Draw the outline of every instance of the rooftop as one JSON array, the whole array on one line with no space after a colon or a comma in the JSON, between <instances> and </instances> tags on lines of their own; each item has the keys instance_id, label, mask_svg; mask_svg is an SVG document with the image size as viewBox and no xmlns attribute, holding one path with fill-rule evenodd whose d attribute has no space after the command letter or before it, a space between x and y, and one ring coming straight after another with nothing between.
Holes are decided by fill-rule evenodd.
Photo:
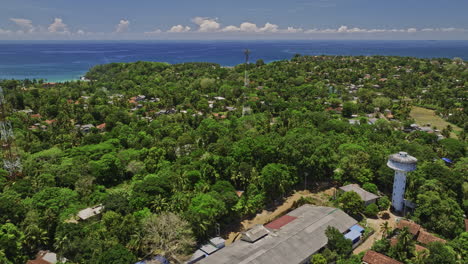
<instances>
[{"instance_id":1,"label":"rooftop","mask_svg":"<svg viewBox=\"0 0 468 264\"><path fill-rule=\"evenodd\" d=\"M270 229L279 229L285 225L298 218L287 215L285 215L271 222L264 227L266 227Z\"/></svg>"},{"instance_id":2,"label":"rooftop","mask_svg":"<svg viewBox=\"0 0 468 264\"><path fill-rule=\"evenodd\" d=\"M405 152L398 152L400 153L390 155L389 159L395 162L397 162L407 164L413 164L417 162L417 159L414 157Z\"/></svg>"},{"instance_id":3,"label":"rooftop","mask_svg":"<svg viewBox=\"0 0 468 264\"><path fill-rule=\"evenodd\" d=\"M344 190L342 191L347 192L353 191L357 193L361 198L364 202L370 201L376 199L380 197L363 189L357 184L350 184L345 186L340 187L340 190Z\"/></svg>"},{"instance_id":4,"label":"rooftop","mask_svg":"<svg viewBox=\"0 0 468 264\"><path fill-rule=\"evenodd\" d=\"M78 217L83 220L85 220L93 216L100 214L101 212L104 208L104 206L100 205L98 205L93 207L84 209L78 212Z\"/></svg>"},{"instance_id":5,"label":"rooftop","mask_svg":"<svg viewBox=\"0 0 468 264\"><path fill-rule=\"evenodd\" d=\"M37 255L35 260L30 260L26 263L29 264L54 264L58 262L66 263L67 261L67 259L63 258L59 258L56 253L48 251L39 251Z\"/></svg>"},{"instance_id":6,"label":"rooftop","mask_svg":"<svg viewBox=\"0 0 468 264\"><path fill-rule=\"evenodd\" d=\"M379 253L371 250L370 250L366 252L363 258L363 262L369 264L402 264L402 263L398 261Z\"/></svg>"},{"instance_id":7,"label":"rooftop","mask_svg":"<svg viewBox=\"0 0 468 264\"><path fill-rule=\"evenodd\" d=\"M427 244L433 242L437 242L446 243L447 241L441 238L435 236L430 233L423 230L422 229L419 233L417 240L419 242L423 244Z\"/></svg>"},{"instance_id":8,"label":"rooftop","mask_svg":"<svg viewBox=\"0 0 468 264\"><path fill-rule=\"evenodd\" d=\"M325 229L329 226L333 226L343 233L358 222L342 211L336 208L307 205L303 205L285 216L270 224L279 229L268 229L260 225L254 228L264 237L253 242L249 242L242 240L237 241L230 245L201 260L200 263L205 264L259 264L266 263L270 264L295 263L301 263L306 260L313 254L317 252L327 244L327 238L325 234ZM267 229L266 236L263 232Z\"/></svg>"},{"instance_id":9,"label":"rooftop","mask_svg":"<svg viewBox=\"0 0 468 264\"><path fill-rule=\"evenodd\" d=\"M420 225L413 222L411 222L407 220L401 219L402 220L398 221L397 226L398 229L402 229L405 227L407 227L410 233L414 235L418 235L416 234L420 231L421 227Z\"/></svg>"}]
</instances>

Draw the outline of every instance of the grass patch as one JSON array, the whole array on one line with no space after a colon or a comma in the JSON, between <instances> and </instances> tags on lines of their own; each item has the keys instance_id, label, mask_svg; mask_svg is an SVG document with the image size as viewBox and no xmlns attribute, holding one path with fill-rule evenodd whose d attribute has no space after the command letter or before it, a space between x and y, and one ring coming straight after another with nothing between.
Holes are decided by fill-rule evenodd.
<instances>
[{"instance_id":1,"label":"grass patch","mask_svg":"<svg viewBox=\"0 0 468 264\"><path fill-rule=\"evenodd\" d=\"M415 120L416 124L421 125L419 126L424 126L429 123L430 123L432 127L435 127L440 130L447 127L447 125L451 125L453 127L453 131L451 133L451 137L453 138L457 138L457 134L463 130L459 127L442 119L440 116L436 115L434 110L432 110L420 107L414 106L410 112L410 116Z\"/></svg>"}]
</instances>

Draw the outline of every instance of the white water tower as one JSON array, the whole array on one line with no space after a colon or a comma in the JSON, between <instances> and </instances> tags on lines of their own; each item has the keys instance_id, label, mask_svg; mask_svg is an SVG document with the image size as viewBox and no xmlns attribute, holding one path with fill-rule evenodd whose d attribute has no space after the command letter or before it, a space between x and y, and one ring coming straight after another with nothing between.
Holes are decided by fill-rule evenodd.
<instances>
[{"instance_id":1,"label":"white water tower","mask_svg":"<svg viewBox=\"0 0 468 264\"><path fill-rule=\"evenodd\" d=\"M402 212L404 208L404 197L406 182L406 173L416 170L417 159L409 155L405 152L398 152L400 153L390 155L387 165L389 167L395 171L393 188L392 199L392 205L397 212Z\"/></svg>"}]
</instances>

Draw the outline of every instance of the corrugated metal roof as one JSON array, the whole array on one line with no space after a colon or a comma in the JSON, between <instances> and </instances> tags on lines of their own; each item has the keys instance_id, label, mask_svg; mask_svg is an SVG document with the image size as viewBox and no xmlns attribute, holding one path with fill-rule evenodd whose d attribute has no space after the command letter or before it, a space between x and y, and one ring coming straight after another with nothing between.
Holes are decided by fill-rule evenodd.
<instances>
[{"instance_id":1,"label":"corrugated metal roof","mask_svg":"<svg viewBox=\"0 0 468 264\"><path fill-rule=\"evenodd\" d=\"M200 261L201 264L217 264L221 263L226 264L282 264L286 263L291 264L304 262L313 254L317 252L327 244L327 238L324 232L328 226L333 226L343 233L358 222L342 211L336 208L315 206L311 205L304 205L286 215L297 218L269 235L253 243L240 240L220 250Z\"/></svg>"},{"instance_id":2,"label":"corrugated metal roof","mask_svg":"<svg viewBox=\"0 0 468 264\"><path fill-rule=\"evenodd\" d=\"M225 240L223 238L219 237L213 237L215 238L211 238L209 241L211 244L218 248L223 248L225 245Z\"/></svg>"},{"instance_id":3,"label":"corrugated metal roof","mask_svg":"<svg viewBox=\"0 0 468 264\"><path fill-rule=\"evenodd\" d=\"M241 239L244 241L252 243L268 235L269 233L269 231L262 225L257 225L245 232L243 232Z\"/></svg>"},{"instance_id":4,"label":"corrugated metal roof","mask_svg":"<svg viewBox=\"0 0 468 264\"><path fill-rule=\"evenodd\" d=\"M298 218L296 217L291 216L287 215L285 215L271 222L264 227L266 227L270 229L279 229L285 225Z\"/></svg>"},{"instance_id":5,"label":"corrugated metal roof","mask_svg":"<svg viewBox=\"0 0 468 264\"><path fill-rule=\"evenodd\" d=\"M349 232L344 235L344 237L352 241L356 241L355 240L360 238L361 234L361 232L356 230L353 230Z\"/></svg>"},{"instance_id":6,"label":"corrugated metal roof","mask_svg":"<svg viewBox=\"0 0 468 264\"><path fill-rule=\"evenodd\" d=\"M365 229L359 225L357 224L355 225L354 225L349 229L352 231L357 231L362 233Z\"/></svg>"},{"instance_id":7,"label":"corrugated metal roof","mask_svg":"<svg viewBox=\"0 0 468 264\"><path fill-rule=\"evenodd\" d=\"M340 187L340 190L342 190L346 192L354 191L355 192L359 195L364 202L366 202L374 200L380 197L363 189L357 184L350 184L345 186Z\"/></svg>"},{"instance_id":8,"label":"corrugated metal roof","mask_svg":"<svg viewBox=\"0 0 468 264\"><path fill-rule=\"evenodd\" d=\"M201 249L199 250L201 250L207 254L209 255L212 254L218 250L219 250L218 248L209 243L206 244L199 248Z\"/></svg>"}]
</instances>

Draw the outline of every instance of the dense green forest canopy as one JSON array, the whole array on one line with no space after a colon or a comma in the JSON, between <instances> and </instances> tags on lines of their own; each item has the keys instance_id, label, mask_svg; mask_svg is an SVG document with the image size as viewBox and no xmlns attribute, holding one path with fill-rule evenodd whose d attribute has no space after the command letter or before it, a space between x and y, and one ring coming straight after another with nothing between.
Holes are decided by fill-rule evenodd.
<instances>
[{"instance_id":1,"label":"dense green forest canopy","mask_svg":"<svg viewBox=\"0 0 468 264\"><path fill-rule=\"evenodd\" d=\"M466 155L468 64L458 59L423 59L392 57L295 56L292 60L225 67L210 63L188 63L173 65L154 62L116 63L94 67L85 75L90 81L77 81L54 84L37 81L4 80L0 82L5 94L5 108L15 133L15 143L23 164L22 177L11 179L6 171L0 170L0 263L23 263L41 249L52 250L77 263L112 263L125 257L124 264L158 253L174 260L191 253L197 243L215 233L217 223L224 232L240 219L253 215L267 206L276 203L296 189L313 186L318 182L375 184L379 190L391 195L393 171L385 166L389 154L405 151L418 158L418 169L409 176L407 198L419 204L412 217L429 230L449 240L456 239L463 231L463 214L468 214L468 159ZM413 123L408 114L414 104L433 109L442 117L463 129L456 138L439 139L436 135L421 131L403 132ZM102 203L106 209L100 216L76 223L70 220L79 210ZM244 86L244 69L248 69L249 86ZM451 165L442 161L443 156L452 159ZM371 115L380 119L370 124ZM176 240L182 243L165 247ZM348 122L351 117L361 123Z\"/></svg>"}]
</instances>

